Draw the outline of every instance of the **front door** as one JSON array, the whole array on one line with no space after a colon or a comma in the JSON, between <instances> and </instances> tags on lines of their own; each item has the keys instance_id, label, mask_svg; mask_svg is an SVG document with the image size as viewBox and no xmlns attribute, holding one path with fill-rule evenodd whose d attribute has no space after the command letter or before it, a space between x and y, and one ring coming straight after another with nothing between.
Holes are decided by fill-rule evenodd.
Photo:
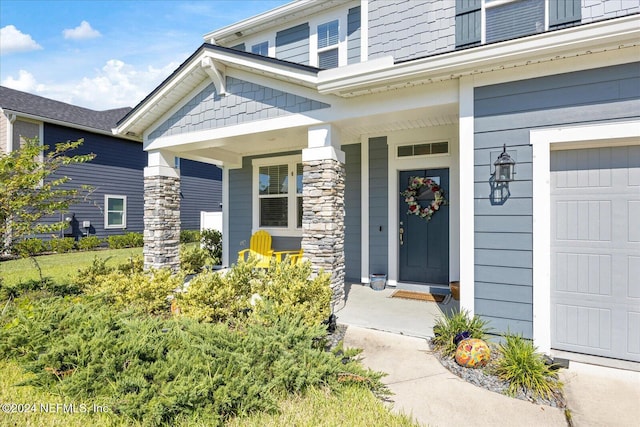
<instances>
[{"instance_id":1,"label":"front door","mask_svg":"<svg viewBox=\"0 0 640 427\"><path fill-rule=\"evenodd\" d=\"M445 203L432 216L430 220L425 219L413 214L407 214L408 206L403 196L399 196L399 281L404 282L423 284L449 284L449 208ZM449 194L449 169L430 169L427 170L400 171L399 192L405 191L413 177L427 177L438 183L444 191L445 200ZM423 191L417 196L420 206L428 206L434 198L432 191Z\"/></svg>"}]
</instances>

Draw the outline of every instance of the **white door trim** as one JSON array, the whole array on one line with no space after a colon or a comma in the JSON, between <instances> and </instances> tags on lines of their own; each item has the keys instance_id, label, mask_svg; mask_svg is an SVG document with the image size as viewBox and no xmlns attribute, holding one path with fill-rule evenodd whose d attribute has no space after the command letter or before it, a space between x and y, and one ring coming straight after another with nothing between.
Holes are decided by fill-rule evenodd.
<instances>
[{"instance_id":1,"label":"white door trim","mask_svg":"<svg viewBox=\"0 0 640 427\"><path fill-rule=\"evenodd\" d=\"M550 189L550 150L557 149L583 148L587 146L608 146L612 144L640 144L640 120L629 121L531 130L529 137L533 152L533 204L533 335L534 343L543 353L549 353L551 349L551 269L550 250L551 246Z\"/></svg>"}]
</instances>

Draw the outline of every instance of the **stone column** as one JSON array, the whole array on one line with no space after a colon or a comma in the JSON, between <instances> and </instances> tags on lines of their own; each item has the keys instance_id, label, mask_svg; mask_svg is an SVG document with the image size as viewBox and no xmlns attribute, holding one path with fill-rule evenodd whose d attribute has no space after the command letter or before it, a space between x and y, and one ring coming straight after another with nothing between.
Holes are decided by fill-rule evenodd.
<instances>
[{"instance_id":1,"label":"stone column","mask_svg":"<svg viewBox=\"0 0 640 427\"><path fill-rule=\"evenodd\" d=\"M345 294L344 289L345 265L344 248L344 196L345 184L344 153L338 149L339 145L338 131L333 125L321 125L309 129L309 148L303 150L302 156L303 166L303 196L302 247L305 257L311 261L314 275L321 271L331 274L332 306L344 303Z\"/></svg>"},{"instance_id":2,"label":"stone column","mask_svg":"<svg viewBox=\"0 0 640 427\"><path fill-rule=\"evenodd\" d=\"M148 165L144 171L144 268L170 268L176 273L180 266L179 252L180 236L180 179L179 172L171 166L175 163L173 155L159 151L149 152Z\"/></svg>"}]
</instances>

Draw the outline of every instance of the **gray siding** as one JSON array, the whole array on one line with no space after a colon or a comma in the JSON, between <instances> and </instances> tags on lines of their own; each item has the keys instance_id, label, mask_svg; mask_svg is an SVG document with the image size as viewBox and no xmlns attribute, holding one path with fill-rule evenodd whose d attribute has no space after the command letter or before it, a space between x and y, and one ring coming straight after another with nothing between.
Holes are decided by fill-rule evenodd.
<instances>
[{"instance_id":1,"label":"gray siding","mask_svg":"<svg viewBox=\"0 0 640 427\"><path fill-rule=\"evenodd\" d=\"M150 140L163 136L175 135L233 125L252 121L272 118L330 107L327 104L289 93L230 77L226 78L228 96L221 97L216 92L215 86L211 84L204 89L190 100L167 120L149 135Z\"/></svg>"},{"instance_id":2,"label":"gray siding","mask_svg":"<svg viewBox=\"0 0 640 427\"><path fill-rule=\"evenodd\" d=\"M200 211L215 212L219 212L223 209L221 208L222 192L222 182L221 171L218 167L185 159L181 159L180 164L181 186L181 228L185 230L200 230Z\"/></svg>"},{"instance_id":3,"label":"gray siding","mask_svg":"<svg viewBox=\"0 0 640 427\"><path fill-rule=\"evenodd\" d=\"M297 26L280 31L276 35L276 58L293 62L305 65L309 65L309 40L310 30L308 22Z\"/></svg>"},{"instance_id":4,"label":"gray siding","mask_svg":"<svg viewBox=\"0 0 640 427\"><path fill-rule=\"evenodd\" d=\"M455 15L456 9L454 1L429 0L371 0L369 4L369 58L372 59L391 54L395 60L405 60L453 50L455 46Z\"/></svg>"},{"instance_id":5,"label":"gray siding","mask_svg":"<svg viewBox=\"0 0 640 427\"><path fill-rule=\"evenodd\" d=\"M67 211L47 220L50 223L59 221L63 214L73 213L77 222L74 227L67 228L63 233L79 236L85 231L80 227L83 221L91 221L90 234L102 238L127 232L142 232L144 228L143 221L144 190L143 171L147 164L147 153L143 151L140 143L55 125L44 124L44 139L46 144L51 146L57 142L84 138L84 143L74 154L95 153L97 158L88 163L68 166L60 168L53 178L67 176L72 179L67 188L76 188L81 185L89 185L93 187L93 191L87 200L72 207ZM187 160L181 160L181 190L183 197L181 201L181 226L185 229L199 229L201 210L209 211L220 210L221 194L221 173L217 167ZM104 229L104 196L108 195L127 196L127 229Z\"/></svg>"},{"instance_id":6,"label":"gray siding","mask_svg":"<svg viewBox=\"0 0 640 427\"><path fill-rule=\"evenodd\" d=\"M348 64L356 63L360 62L361 50L361 7L357 7L349 9L347 19L347 50Z\"/></svg>"},{"instance_id":7,"label":"gray siding","mask_svg":"<svg viewBox=\"0 0 640 427\"><path fill-rule=\"evenodd\" d=\"M388 232L387 228L388 224L388 160L387 137L378 137L369 139L369 241L370 273L374 274L383 273L388 274Z\"/></svg>"},{"instance_id":8,"label":"gray siding","mask_svg":"<svg viewBox=\"0 0 640 427\"><path fill-rule=\"evenodd\" d=\"M460 0L456 2L455 32L456 36L456 47L470 46L475 44L479 44L481 40L481 28L482 24L481 15L481 0Z\"/></svg>"},{"instance_id":9,"label":"gray siding","mask_svg":"<svg viewBox=\"0 0 640 427\"><path fill-rule=\"evenodd\" d=\"M229 219L229 234L228 238L229 246L229 260L233 265L237 260L237 254L240 250L249 248L252 228L252 177L253 171L252 160L256 158L283 156L297 154L301 153L297 152L274 153L269 155L247 157L243 157L242 168L238 169L233 169L229 171L229 186L234 190L229 193L229 202L232 207L232 214ZM278 237L274 236L272 239L272 246L276 251L281 250L296 250L301 248L301 238L297 237Z\"/></svg>"},{"instance_id":10,"label":"gray siding","mask_svg":"<svg viewBox=\"0 0 640 427\"><path fill-rule=\"evenodd\" d=\"M362 186L361 175L361 144L345 145L342 148L346 156L345 171L346 169L345 186L345 240L344 244L345 250L345 277L347 281L353 281L359 284L361 277L361 199L361 190Z\"/></svg>"},{"instance_id":11,"label":"gray siding","mask_svg":"<svg viewBox=\"0 0 640 427\"><path fill-rule=\"evenodd\" d=\"M532 151L529 142L529 131L536 127L567 125L589 122L624 119L640 115L640 63L623 65L476 88L475 93L475 228L475 312L491 321L491 326L498 332L509 330L531 338L533 317L532 294L532 189ZM492 203L489 179L493 169L492 164L502 149L503 143L507 145L508 152L516 161L516 180L509 184L510 196L502 203L494 198Z\"/></svg>"}]
</instances>

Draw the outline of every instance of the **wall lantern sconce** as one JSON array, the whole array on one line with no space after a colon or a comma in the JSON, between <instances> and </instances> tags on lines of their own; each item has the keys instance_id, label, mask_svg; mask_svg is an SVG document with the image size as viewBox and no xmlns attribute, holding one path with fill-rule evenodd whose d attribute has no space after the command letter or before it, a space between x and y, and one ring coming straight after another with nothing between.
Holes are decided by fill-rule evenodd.
<instances>
[{"instance_id":1,"label":"wall lantern sconce","mask_svg":"<svg viewBox=\"0 0 640 427\"><path fill-rule=\"evenodd\" d=\"M504 144L502 152L494 163L495 168L494 177L495 182L500 183L505 183L513 181L515 172L514 171L515 163L516 163L506 151L506 144Z\"/></svg>"}]
</instances>

